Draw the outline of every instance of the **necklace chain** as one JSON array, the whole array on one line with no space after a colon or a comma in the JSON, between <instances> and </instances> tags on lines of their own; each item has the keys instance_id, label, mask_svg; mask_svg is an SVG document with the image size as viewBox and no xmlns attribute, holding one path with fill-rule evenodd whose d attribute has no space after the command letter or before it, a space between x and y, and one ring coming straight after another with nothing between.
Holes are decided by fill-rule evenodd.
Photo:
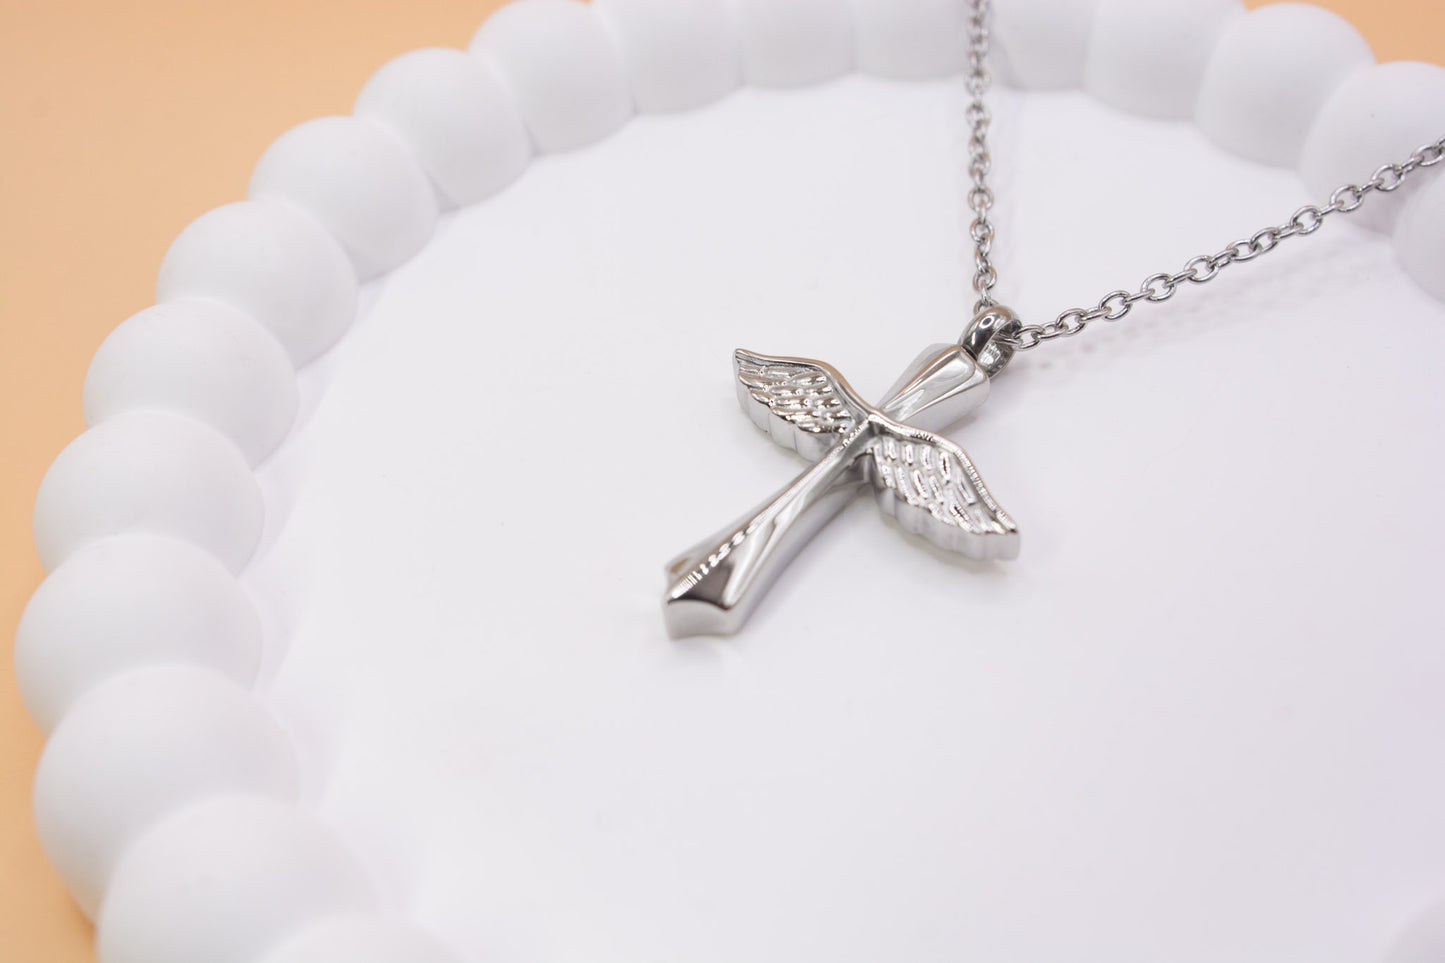
<instances>
[{"instance_id":1,"label":"necklace chain","mask_svg":"<svg viewBox=\"0 0 1445 963\"><path fill-rule=\"evenodd\" d=\"M1014 334L998 337L1016 350L1028 350L1046 341L1078 335L1094 320L1116 321L1127 315L1139 301L1160 302L1171 299L1184 283L1202 284L1214 279L1224 267L1252 260L1268 252L1287 238L1312 234L1322 226L1329 215L1357 210L1371 193L1394 191L1414 172L1445 161L1445 137L1415 149L1405 161L1383 165L1365 183L1344 185L1333 191L1326 206L1307 205L1297 210L1285 224L1265 228L1244 239L1232 242L1217 253L1193 257L1176 273L1162 272L1148 276L1136 291L1116 290L1104 296L1093 308L1070 308L1044 324L1023 324ZM992 161L986 140L991 116L984 99L992 80L987 64L990 43L989 20L992 0L969 0L967 89L972 98L966 115L970 130L968 170L973 183L966 200L974 215L969 234L975 246L973 288L977 295L975 315L998 305L991 293L999 278L990 256L995 233L989 214L995 199L987 180Z\"/></svg>"},{"instance_id":2,"label":"necklace chain","mask_svg":"<svg viewBox=\"0 0 1445 963\"><path fill-rule=\"evenodd\" d=\"M972 98L966 114L970 130L968 146L969 160L968 170L973 182L966 201L975 216L970 226L970 236L974 243L975 270L972 285L978 297L974 311L976 315L997 305L990 292L999 278L990 257L995 231L988 215L995 198L987 182L992 162L986 138L991 116L984 99L992 81L987 62L990 44L989 24L991 0L970 0L968 27L969 44L966 86Z\"/></svg>"}]
</instances>

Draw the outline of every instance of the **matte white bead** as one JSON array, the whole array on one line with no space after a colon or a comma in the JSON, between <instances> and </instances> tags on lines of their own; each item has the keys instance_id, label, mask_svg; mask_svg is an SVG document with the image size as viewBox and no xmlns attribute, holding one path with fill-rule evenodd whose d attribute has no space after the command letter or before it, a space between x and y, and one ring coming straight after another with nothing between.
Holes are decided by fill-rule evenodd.
<instances>
[{"instance_id":1,"label":"matte white bead","mask_svg":"<svg viewBox=\"0 0 1445 963\"><path fill-rule=\"evenodd\" d=\"M36 823L44 849L86 915L94 916L117 858L151 823L175 807L213 795L246 792L292 801L298 794L297 764L288 735L250 692L211 670L179 665L160 666L125 673L90 691L75 703L47 744L35 776L34 803Z\"/></svg>"},{"instance_id":2,"label":"matte white bead","mask_svg":"<svg viewBox=\"0 0 1445 963\"><path fill-rule=\"evenodd\" d=\"M1192 117L1205 69L1218 40L1232 19L1244 15L1240 0L1102 0L1095 16L1085 71L1086 88L1100 100L1129 112L1160 119L1183 119Z\"/></svg>"},{"instance_id":3,"label":"matte white bead","mask_svg":"<svg viewBox=\"0 0 1445 963\"><path fill-rule=\"evenodd\" d=\"M968 38L966 5L953 0L852 0L856 29L856 51L858 68L877 75L902 79L918 79L945 76L960 70L967 61Z\"/></svg>"},{"instance_id":4,"label":"matte white bead","mask_svg":"<svg viewBox=\"0 0 1445 963\"><path fill-rule=\"evenodd\" d=\"M461 958L432 937L408 923L394 919L348 915L324 920L298 933L262 957L257 963L461 963Z\"/></svg>"},{"instance_id":5,"label":"matte white bead","mask_svg":"<svg viewBox=\"0 0 1445 963\"><path fill-rule=\"evenodd\" d=\"M1001 80L1015 87L1043 90L1075 88L1083 86L1085 68L1098 0L1010 0L996 6L992 32Z\"/></svg>"},{"instance_id":6,"label":"matte white bead","mask_svg":"<svg viewBox=\"0 0 1445 963\"><path fill-rule=\"evenodd\" d=\"M33 516L35 541L42 564L50 571L83 546L106 536L127 533L169 535L189 541L211 552L235 573L243 568L258 544L264 516L260 490L239 448L214 429L191 418L160 412L138 411L122 413L84 432L62 451L41 481Z\"/></svg>"},{"instance_id":7,"label":"matte white bead","mask_svg":"<svg viewBox=\"0 0 1445 963\"><path fill-rule=\"evenodd\" d=\"M346 250L360 278L366 280L395 268L421 249L431 236L439 210L435 194L419 164L396 137L375 124L353 117L323 117L303 123L281 135L264 153L253 172L248 193L251 198L268 198L292 204L317 220Z\"/></svg>"},{"instance_id":8,"label":"matte white bead","mask_svg":"<svg viewBox=\"0 0 1445 963\"><path fill-rule=\"evenodd\" d=\"M1206 135L1225 148L1250 159L1281 166L1297 165L1307 134L1328 97L1351 72L1374 62L1368 42L1345 19L1320 7L1302 3L1281 3L1265 6L1233 20L1224 31L1207 66L1195 112L1196 122Z\"/></svg>"},{"instance_id":9,"label":"matte white bead","mask_svg":"<svg viewBox=\"0 0 1445 963\"><path fill-rule=\"evenodd\" d=\"M1430 183L1408 200L1395 226L1394 245L1403 268L1423 289L1438 299L1445 301L1445 177L1438 172L1445 168L1444 163L1429 172Z\"/></svg>"},{"instance_id":10,"label":"matte white bead","mask_svg":"<svg viewBox=\"0 0 1445 963\"><path fill-rule=\"evenodd\" d=\"M539 150L550 153L574 149L595 142L621 127L632 115L632 103L619 50L597 12L577 0L518 0L499 9L483 23L469 48L494 64L518 101L523 119Z\"/></svg>"},{"instance_id":11,"label":"matte white bead","mask_svg":"<svg viewBox=\"0 0 1445 963\"><path fill-rule=\"evenodd\" d=\"M621 54L633 101L640 112L661 112L682 110L710 103L737 88L742 81L737 25L728 0L595 0L592 4L613 36Z\"/></svg>"},{"instance_id":12,"label":"matte white bead","mask_svg":"<svg viewBox=\"0 0 1445 963\"><path fill-rule=\"evenodd\" d=\"M353 111L383 127L405 142L436 188L445 206L460 206L475 203L495 193L521 175L532 155L532 146L514 100L496 73L482 60L458 50L435 48L408 52L384 65L362 88Z\"/></svg>"},{"instance_id":13,"label":"matte white bead","mask_svg":"<svg viewBox=\"0 0 1445 963\"><path fill-rule=\"evenodd\" d=\"M1322 204L1331 192L1342 185L1364 183L1381 164L1403 162L1415 148L1440 139L1445 121L1445 67L1417 62L1395 62L1368 67L1350 74L1326 101L1307 138L1300 159L1300 172L1309 190ZM1407 180L1403 186L1388 194L1372 192L1360 209L1348 216L1352 223L1380 230L1390 230L1407 198L1440 170L1439 166Z\"/></svg>"},{"instance_id":14,"label":"matte white bead","mask_svg":"<svg viewBox=\"0 0 1445 963\"><path fill-rule=\"evenodd\" d=\"M263 952L302 927L337 913L372 910L376 899L368 879L338 838L312 815L292 805L257 796L220 796L180 809L163 818L126 849L115 866L98 918L97 943L99 963L253 963Z\"/></svg>"},{"instance_id":15,"label":"matte white bead","mask_svg":"<svg viewBox=\"0 0 1445 963\"><path fill-rule=\"evenodd\" d=\"M328 350L348 328L357 312L357 278L350 261L336 240L312 218L288 204L266 201L243 201L214 209L188 225L174 241L161 264L157 284L157 301L205 298L226 304L259 321L285 346L294 365L301 366Z\"/></svg>"},{"instance_id":16,"label":"matte white bead","mask_svg":"<svg viewBox=\"0 0 1445 963\"><path fill-rule=\"evenodd\" d=\"M18 685L29 712L43 731L52 730L79 696L105 680L125 671L158 663L186 663L210 668L246 686L254 680L261 659L262 635L258 617L235 579L212 555L184 541L150 535L121 535L97 541L76 552L45 579L31 598L16 630L14 659Z\"/></svg>"},{"instance_id":17,"label":"matte white bead","mask_svg":"<svg viewBox=\"0 0 1445 963\"><path fill-rule=\"evenodd\" d=\"M92 426L123 411L153 409L188 415L209 424L233 440L253 466L270 454L285 436L295 418L299 400L295 374L286 351L274 337L250 317L215 301L186 300L166 302L144 310L121 323L104 341L93 358L85 381L83 406L86 422Z\"/></svg>"},{"instance_id":18,"label":"matte white bead","mask_svg":"<svg viewBox=\"0 0 1445 963\"><path fill-rule=\"evenodd\" d=\"M850 3L839 0L736 0L740 25L743 74L746 83L767 87L791 87L816 83L843 75L853 69L855 61L855 32Z\"/></svg>"}]
</instances>

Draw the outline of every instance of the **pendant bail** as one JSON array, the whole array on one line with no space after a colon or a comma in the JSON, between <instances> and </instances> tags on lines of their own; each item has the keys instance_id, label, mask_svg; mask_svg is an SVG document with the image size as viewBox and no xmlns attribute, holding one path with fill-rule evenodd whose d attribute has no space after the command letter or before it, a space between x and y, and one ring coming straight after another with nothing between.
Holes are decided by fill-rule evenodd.
<instances>
[{"instance_id":1,"label":"pendant bail","mask_svg":"<svg viewBox=\"0 0 1445 963\"><path fill-rule=\"evenodd\" d=\"M990 379L998 375L1010 362L1016 350L1009 340L1022 329L1022 324L1010 309L1002 305L995 304L978 312L960 337L958 342L974 359Z\"/></svg>"}]
</instances>

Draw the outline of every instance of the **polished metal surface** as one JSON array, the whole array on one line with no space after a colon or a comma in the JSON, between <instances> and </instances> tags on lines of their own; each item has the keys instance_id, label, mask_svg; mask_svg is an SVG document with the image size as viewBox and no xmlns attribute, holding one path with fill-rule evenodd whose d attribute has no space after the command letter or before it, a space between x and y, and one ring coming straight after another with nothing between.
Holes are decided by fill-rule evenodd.
<instances>
[{"instance_id":1,"label":"polished metal surface","mask_svg":"<svg viewBox=\"0 0 1445 963\"><path fill-rule=\"evenodd\" d=\"M1012 359L1014 352L1013 340L1022 326L1011 310L1001 305L996 304L978 311L970 324L960 337L959 341L990 378L999 374Z\"/></svg>"},{"instance_id":2,"label":"polished metal surface","mask_svg":"<svg viewBox=\"0 0 1445 963\"><path fill-rule=\"evenodd\" d=\"M988 396L989 374L961 344L934 345L919 355L877 408L862 401L836 369L818 361L763 356L740 350L733 356L740 400L753 421L777 442L816 463L763 505L677 558L667 568L670 584L664 598L665 621L672 637L732 634L743 624L781 567L867 483L875 487L880 507L908 530L943 548L977 558L1013 558L1019 550L1016 524L992 497L965 451L933 432L969 414Z\"/></svg>"}]
</instances>

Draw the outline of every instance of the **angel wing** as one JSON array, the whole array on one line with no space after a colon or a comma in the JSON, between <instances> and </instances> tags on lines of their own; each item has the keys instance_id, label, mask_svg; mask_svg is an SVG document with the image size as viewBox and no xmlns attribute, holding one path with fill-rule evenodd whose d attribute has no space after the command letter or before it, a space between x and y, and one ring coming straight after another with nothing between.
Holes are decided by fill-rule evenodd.
<instances>
[{"instance_id":1,"label":"angel wing","mask_svg":"<svg viewBox=\"0 0 1445 963\"><path fill-rule=\"evenodd\" d=\"M873 479L880 509L896 517L901 526L942 548L979 559L1016 557L1019 550L1018 530L1013 520L993 498L967 454L958 446L943 437L891 421L883 421L869 445L875 468Z\"/></svg>"},{"instance_id":2,"label":"angel wing","mask_svg":"<svg viewBox=\"0 0 1445 963\"><path fill-rule=\"evenodd\" d=\"M849 432L867 420L871 407L861 400L837 371L824 363L802 359L762 356L739 349L733 354L740 401L752 420L782 446L795 450L815 461Z\"/></svg>"}]
</instances>

